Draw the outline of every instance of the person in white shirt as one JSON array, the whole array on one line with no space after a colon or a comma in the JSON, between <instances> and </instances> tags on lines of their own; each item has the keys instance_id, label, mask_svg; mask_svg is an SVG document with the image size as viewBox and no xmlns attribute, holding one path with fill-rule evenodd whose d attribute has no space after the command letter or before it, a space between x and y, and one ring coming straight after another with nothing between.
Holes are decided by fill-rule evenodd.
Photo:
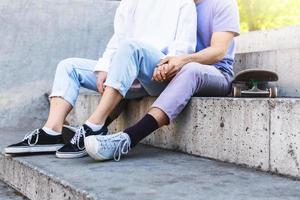
<instances>
[{"instance_id":1,"label":"person in white shirt","mask_svg":"<svg viewBox=\"0 0 300 200\"><path fill-rule=\"evenodd\" d=\"M196 8L193 0L122 0L116 12L114 23L114 34L109 42L103 55L98 61L78 58L71 58L61 61L58 65L53 86L52 92L50 96L50 110L48 119L43 128L37 129L26 135L24 139L19 143L8 146L4 151L8 153L56 152L56 156L60 158L75 158L87 155L85 147L85 137L93 135L107 135L107 120L109 115L122 99L135 98L146 96L158 96L167 86L170 81L158 81L153 79L154 75L160 76L157 65L161 60L167 56L174 56L184 54L194 53L196 46L196 35L197 23ZM84 124L76 130L74 137L66 144L64 144L61 132L66 117L74 106L78 96L80 87L83 87L91 90L98 91L102 95L100 103L94 112Z\"/></svg>"}]
</instances>

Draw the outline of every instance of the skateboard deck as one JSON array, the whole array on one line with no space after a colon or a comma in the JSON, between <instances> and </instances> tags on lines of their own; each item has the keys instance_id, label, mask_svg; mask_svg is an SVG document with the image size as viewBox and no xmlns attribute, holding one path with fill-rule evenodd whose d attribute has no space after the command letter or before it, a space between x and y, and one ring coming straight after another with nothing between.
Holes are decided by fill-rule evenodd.
<instances>
[{"instance_id":1,"label":"skateboard deck","mask_svg":"<svg viewBox=\"0 0 300 200\"><path fill-rule=\"evenodd\" d=\"M274 72L269 70L261 69L247 69L249 70L244 70L240 72L236 75L234 80L233 83L233 96L236 97L265 97L274 98L278 96L278 91L277 87L269 85L269 82L274 82L278 81L279 77L278 77L277 73Z\"/></svg>"}]
</instances>

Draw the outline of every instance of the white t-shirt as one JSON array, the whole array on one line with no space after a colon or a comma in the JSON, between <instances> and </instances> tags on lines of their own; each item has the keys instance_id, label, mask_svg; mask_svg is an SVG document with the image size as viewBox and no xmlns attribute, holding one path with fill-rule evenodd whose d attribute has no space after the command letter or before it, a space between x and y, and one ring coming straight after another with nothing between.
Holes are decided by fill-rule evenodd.
<instances>
[{"instance_id":1,"label":"white t-shirt","mask_svg":"<svg viewBox=\"0 0 300 200\"><path fill-rule=\"evenodd\" d=\"M110 68L113 57L121 42L127 39L131 39L149 44L153 46L167 55L180 55L195 52L197 23L196 7L193 0L122 0L116 12L114 23L114 34L110 40L103 55L99 60L94 71L106 71Z\"/></svg>"}]
</instances>

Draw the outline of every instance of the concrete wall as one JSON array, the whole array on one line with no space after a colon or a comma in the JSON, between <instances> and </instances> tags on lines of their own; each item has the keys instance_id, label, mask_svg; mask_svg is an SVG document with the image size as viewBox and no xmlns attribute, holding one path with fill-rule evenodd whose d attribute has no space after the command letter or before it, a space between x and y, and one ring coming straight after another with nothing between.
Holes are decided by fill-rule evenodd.
<instances>
[{"instance_id":1,"label":"concrete wall","mask_svg":"<svg viewBox=\"0 0 300 200\"><path fill-rule=\"evenodd\" d=\"M28 128L40 126L46 119L48 108L46 99L44 93L50 91L56 67L59 61L65 58L72 57L81 57L93 59L98 59L102 53L107 43L113 32L113 17L119 2L115 1L95 0L44 0L40 1L32 0L0 0L0 36L1 40L0 51L0 127L13 127Z\"/></svg>"},{"instance_id":2,"label":"concrete wall","mask_svg":"<svg viewBox=\"0 0 300 200\"><path fill-rule=\"evenodd\" d=\"M252 32L243 34L237 39L238 44L237 51L236 63L234 68L236 72L246 69L253 68L262 68L272 70L279 74L279 80L276 84L279 88L279 96L284 97L300 97L300 36L300 25L289 27L272 30Z\"/></svg>"},{"instance_id":3,"label":"concrete wall","mask_svg":"<svg viewBox=\"0 0 300 200\"><path fill-rule=\"evenodd\" d=\"M83 57L93 59L97 59L104 49L113 31L113 17L119 1L97 0L45 0L41 1L29 0L0 0L0 36L1 40L0 53L0 127L29 128L40 126L45 120L47 116L48 106L44 93L49 92L51 88L56 66L60 60L70 57ZM280 79L278 83L280 96L300 97L300 67L300 44L299 40L300 26L296 26L276 30L257 32L244 34L238 38L238 53L235 68L235 72L243 69L261 67L275 70L279 73Z\"/></svg>"}]
</instances>

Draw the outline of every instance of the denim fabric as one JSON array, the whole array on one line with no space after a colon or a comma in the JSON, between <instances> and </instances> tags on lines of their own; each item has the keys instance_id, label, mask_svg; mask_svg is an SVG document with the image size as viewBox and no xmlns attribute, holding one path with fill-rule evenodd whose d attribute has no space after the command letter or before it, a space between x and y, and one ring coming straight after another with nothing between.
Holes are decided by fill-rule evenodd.
<instances>
[{"instance_id":1,"label":"denim fabric","mask_svg":"<svg viewBox=\"0 0 300 200\"><path fill-rule=\"evenodd\" d=\"M105 85L116 89L127 99L139 98L146 96L159 96L152 106L159 108L165 112L171 121L183 110L193 95L204 96L225 96L230 90L231 86L232 76L222 72L213 66L194 63L190 63L184 66L178 74L169 82L156 82L151 80L156 65L164 55L164 54L151 46L138 41L128 41L123 43L118 49L113 59L112 66L109 70ZM83 87L92 90L97 91L96 82L96 77L93 71L97 61L77 58L70 58L60 62L57 68L52 93L50 97L58 96L62 97L74 106L78 96L80 87ZM143 87L140 88L132 87L137 79Z\"/></svg>"}]
</instances>

